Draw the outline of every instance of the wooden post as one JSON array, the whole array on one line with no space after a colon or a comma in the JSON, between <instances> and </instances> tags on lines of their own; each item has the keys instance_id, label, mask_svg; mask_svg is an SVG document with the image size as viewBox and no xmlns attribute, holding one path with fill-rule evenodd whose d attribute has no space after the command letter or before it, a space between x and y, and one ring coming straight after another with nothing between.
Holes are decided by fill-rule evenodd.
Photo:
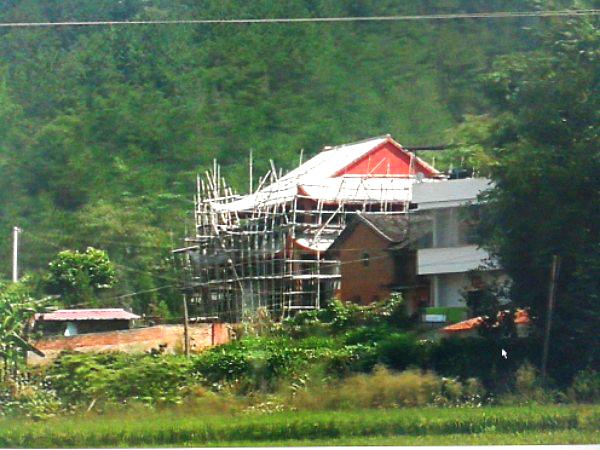
<instances>
[{"instance_id":1,"label":"wooden post","mask_svg":"<svg viewBox=\"0 0 600 450\"><path fill-rule=\"evenodd\" d=\"M546 318L543 347L542 364L541 373L542 371L542 380L543 386L546 386L547 380L547 364L552 316L556 292L556 286L560 264L560 259L558 255L553 255L551 269L549 290L548 303Z\"/></svg>"},{"instance_id":2,"label":"wooden post","mask_svg":"<svg viewBox=\"0 0 600 450\"><path fill-rule=\"evenodd\" d=\"M253 194L253 153L252 149L250 149L249 154L249 194Z\"/></svg>"},{"instance_id":3,"label":"wooden post","mask_svg":"<svg viewBox=\"0 0 600 450\"><path fill-rule=\"evenodd\" d=\"M13 283L18 282L18 251L19 245L18 240L19 234L22 230L15 226L13 229L13 256L12 275L12 279Z\"/></svg>"},{"instance_id":4,"label":"wooden post","mask_svg":"<svg viewBox=\"0 0 600 450\"><path fill-rule=\"evenodd\" d=\"M185 292L183 295L183 303L184 321L183 326L184 324L184 350L185 356L189 358L190 354L190 342L189 338L188 319L189 321L188 313L187 298Z\"/></svg>"}]
</instances>

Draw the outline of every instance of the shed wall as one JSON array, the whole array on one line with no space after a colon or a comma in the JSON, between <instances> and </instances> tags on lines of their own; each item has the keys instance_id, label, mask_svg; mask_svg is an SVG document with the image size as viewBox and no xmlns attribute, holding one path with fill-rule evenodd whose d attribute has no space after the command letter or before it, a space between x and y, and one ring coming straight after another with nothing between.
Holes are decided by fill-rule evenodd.
<instances>
[{"instance_id":1,"label":"shed wall","mask_svg":"<svg viewBox=\"0 0 600 450\"><path fill-rule=\"evenodd\" d=\"M395 283L394 261L387 249L390 243L364 224L358 224L353 232L339 248L341 267L341 287L340 296L343 301L351 301L363 304L368 304L372 302L385 299L390 296L390 286ZM368 253L368 266L364 263L363 258Z\"/></svg>"},{"instance_id":2,"label":"shed wall","mask_svg":"<svg viewBox=\"0 0 600 450\"><path fill-rule=\"evenodd\" d=\"M184 330L182 325L160 325L158 326L127 330L85 334L67 337L62 336L38 340L34 346L45 354L44 359L30 352L28 354L28 364L37 365L47 364L57 357L62 351L75 351L87 353L108 352L142 353L163 346L165 352L172 353L183 350L184 342ZM228 325L220 323L213 324L207 323L189 325L190 347L192 352L198 352L215 345L219 345L229 341Z\"/></svg>"}]
</instances>

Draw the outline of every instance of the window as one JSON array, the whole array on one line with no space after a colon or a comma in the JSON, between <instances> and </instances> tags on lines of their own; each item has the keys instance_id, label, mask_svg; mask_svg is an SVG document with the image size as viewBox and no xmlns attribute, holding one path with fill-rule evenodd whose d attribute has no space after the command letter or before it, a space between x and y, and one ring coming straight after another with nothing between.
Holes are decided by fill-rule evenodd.
<instances>
[{"instance_id":1,"label":"window","mask_svg":"<svg viewBox=\"0 0 600 450\"><path fill-rule=\"evenodd\" d=\"M368 267L370 263L370 257L369 253L365 252L364 252L362 256L362 258L363 266Z\"/></svg>"}]
</instances>

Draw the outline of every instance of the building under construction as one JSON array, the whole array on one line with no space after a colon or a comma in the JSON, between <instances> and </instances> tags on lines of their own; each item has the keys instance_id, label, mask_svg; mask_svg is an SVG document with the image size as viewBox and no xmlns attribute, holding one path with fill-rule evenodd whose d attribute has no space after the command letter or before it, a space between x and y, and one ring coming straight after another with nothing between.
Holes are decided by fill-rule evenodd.
<instances>
[{"instance_id":1,"label":"building under construction","mask_svg":"<svg viewBox=\"0 0 600 450\"><path fill-rule=\"evenodd\" d=\"M246 195L237 195L226 183L217 164L202 176L198 176L195 206L195 234L186 238L186 247L176 250L185 269L185 292L198 315L236 322L242 320L259 307L267 308L273 317L282 318L299 311L321 308L326 300L335 296L340 280L339 261L326 258L326 251L345 226L351 215L361 212L376 212L386 214L405 214L412 197L412 184L425 178L442 178L441 174L387 135L349 144L325 148L315 156L283 176L271 162L271 171L262 177L256 190Z\"/></svg>"}]
</instances>

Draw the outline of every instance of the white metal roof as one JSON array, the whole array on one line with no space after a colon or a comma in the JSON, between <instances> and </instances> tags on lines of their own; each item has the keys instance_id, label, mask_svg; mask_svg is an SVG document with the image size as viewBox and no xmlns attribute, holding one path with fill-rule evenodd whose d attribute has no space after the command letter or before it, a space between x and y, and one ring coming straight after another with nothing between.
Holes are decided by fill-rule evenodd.
<instances>
[{"instance_id":1,"label":"white metal roof","mask_svg":"<svg viewBox=\"0 0 600 450\"><path fill-rule=\"evenodd\" d=\"M292 201L297 194L299 187L316 200L336 202L344 201L406 201L410 199L410 187L415 180L407 177L402 178L398 176L377 177L343 176L332 178L338 172L359 159L385 142L390 141L400 146L388 135L349 144L342 145L326 149L285 175L275 182L252 194L243 197L236 201L228 203L213 202L213 208L218 211L239 211L250 210L258 206L265 206Z\"/></svg>"},{"instance_id":2,"label":"white metal roof","mask_svg":"<svg viewBox=\"0 0 600 450\"><path fill-rule=\"evenodd\" d=\"M410 200L411 192L411 187L415 179L393 177L379 178L381 177L367 178L355 177L343 177L331 178L324 180L318 185L302 185L301 187L309 197L327 202L337 202L390 201L406 201Z\"/></svg>"},{"instance_id":3,"label":"white metal roof","mask_svg":"<svg viewBox=\"0 0 600 450\"><path fill-rule=\"evenodd\" d=\"M386 141L390 139L388 136L366 139L360 142L342 145L334 147L328 150L324 150L281 178L280 183L289 179L295 180L298 183L320 181L324 178L332 177L335 173L346 167Z\"/></svg>"}]
</instances>

